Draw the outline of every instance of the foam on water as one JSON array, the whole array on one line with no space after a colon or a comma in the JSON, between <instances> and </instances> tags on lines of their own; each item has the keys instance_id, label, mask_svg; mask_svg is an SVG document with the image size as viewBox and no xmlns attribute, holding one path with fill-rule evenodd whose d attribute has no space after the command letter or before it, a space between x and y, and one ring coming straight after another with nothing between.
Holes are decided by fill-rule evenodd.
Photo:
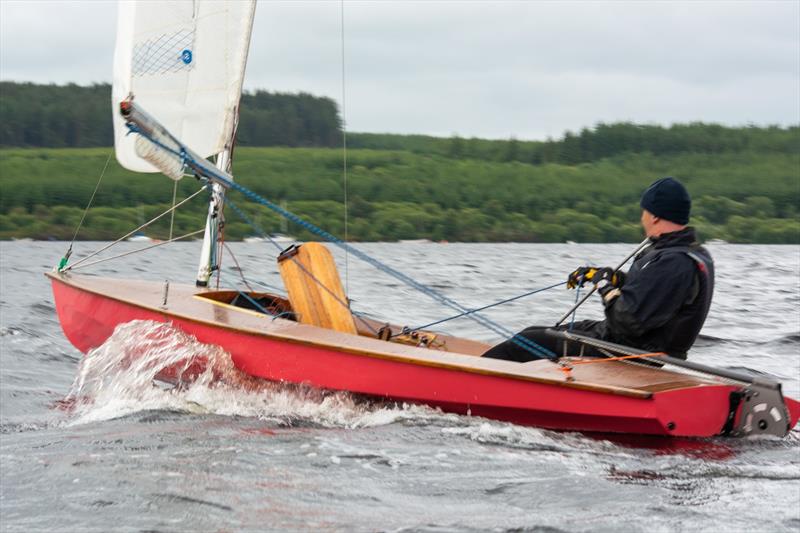
<instances>
[{"instance_id":1,"label":"foam on water","mask_svg":"<svg viewBox=\"0 0 800 533\"><path fill-rule=\"evenodd\" d=\"M183 412L253 417L270 420L285 425L307 424L348 428L381 426L403 420L429 420L447 417L436 410L422 406L371 402L348 393L326 391L304 386L270 382L251 377L235 368L228 353L218 346L203 343L168 323L149 321L134 321L118 326L107 341L87 354L81 361L77 376L64 402L73 414L71 425L117 418L143 410L167 410ZM170 381L170 388L162 385L166 375Z\"/></svg>"},{"instance_id":2,"label":"foam on water","mask_svg":"<svg viewBox=\"0 0 800 533\"><path fill-rule=\"evenodd\" d=\"M442 429L442 434L462 436L477 443L501 446L507 448L534 451L552 452L580 455L589 454L596 459L603 456L611 456L618 458L635 455L626 447L616 442L599 437L588 438L586 434L574 432L559 432L478 418L464 419L467 423L459 427L446 427Z\"/></svg>"}]
</instances>

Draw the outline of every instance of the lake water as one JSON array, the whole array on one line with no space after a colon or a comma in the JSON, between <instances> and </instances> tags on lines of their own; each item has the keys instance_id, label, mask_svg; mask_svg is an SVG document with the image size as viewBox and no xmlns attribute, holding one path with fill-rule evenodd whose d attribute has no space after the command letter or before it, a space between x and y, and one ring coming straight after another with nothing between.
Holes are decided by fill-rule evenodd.
<instances>
[{"instance_id":1,"label":"lake water","mask_svg":"<svg viewBox=\"0 0 800 533\"><path fill-rule=\"evenodd\" d=\"M218 349L184 340L181 332L147 323L125 327L94 354L106 367L81 368L81 355L62 335L44 273L57 263L67 246L63 243L2 242L0 256L0 531L158 531L162 532L295 530L386 531L800 531L800 430L782 439L730 440L603 439L576 433L561 433L439 412L427 407L372 403L349 395L274 384L245 389L199 383L180 391L154 387L148 370L114 372L114 363L129 350L153 359L185 356L179 350L226 359ZM786 395L800 397L800 246L748 246L720 245L709 247L717 262L717 288L711 314L690 358L711 365L752 367L780 377ZM581 264L613 265L634 248L630 245L429 244L365 244L358 247L469 307L477 307L560 281ZM352 258L336 255L355 309L413 327L449 316L452 312ZM92 273L192 283L199 243L185 243L98 265ZM488 311L487 315L511 329L553 322L574 303L575 293L558 288ZM231 247L248 278L281 286L271 245L234 243ZM487 341L496 340L468 319L444 323L441 330ZM590 300L578 313L578 319L601 317L600 301ZM67 398L78 375L88 380L78 401ZM223 278L233 285L240 276L226 255ZM77 243L77 257L102 243ZM142 245L123 243L117 249L130 251Z\"/></svg>"}]
</instances>

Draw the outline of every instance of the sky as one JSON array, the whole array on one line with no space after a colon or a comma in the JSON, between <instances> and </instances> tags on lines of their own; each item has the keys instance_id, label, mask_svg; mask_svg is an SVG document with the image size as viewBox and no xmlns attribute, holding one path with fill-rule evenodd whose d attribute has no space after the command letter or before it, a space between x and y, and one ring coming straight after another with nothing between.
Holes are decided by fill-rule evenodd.
<instances>
[{"instance_id":1,"label":"sky","mask_svg":"<svg viewBox=\"0 0 800 533\"><path fill-rule=\"evenodd\" d=\"M347 130L493 138L544 139L604 122L629 121L664 125L697 121L736 125L800 124L800 0L770 1L453 1L344 1L345 96ZM103 0L0 0L0 79L46 83L110 82L116 23L116 3ZM340 1L261 1L257 6L244 89L310 93L342 101L341 8Z\"/></svg>"}]
</instances>

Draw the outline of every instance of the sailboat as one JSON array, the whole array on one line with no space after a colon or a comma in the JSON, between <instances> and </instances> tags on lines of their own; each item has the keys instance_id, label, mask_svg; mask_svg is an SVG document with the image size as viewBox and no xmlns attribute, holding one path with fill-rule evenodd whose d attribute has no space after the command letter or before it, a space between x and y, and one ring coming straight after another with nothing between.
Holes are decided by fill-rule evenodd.
<instances>
[{"instance_id":1,"label":"sailboat","mask_svg":"<svg viewBox=\"0 0 800 533\"><path fill-rule=\"evenodd\" d=\"M66 259L49 274L58 315L65 336L84 354L106 341L117 326L137 319L170 323L203 342L222 346L239 370L256 378L350 392L376 399L425 404L444 411L557 430L691 437L770 435L785 436L800 418L800 403L783 396L780 383L767 378L692 363L561 332L553 332L606 351L612 357L594 360L574 354L522 363L480 357L489 344L430 331L414 330L353 314L328 247L316 241L285 248L277 258L287 295L211 286L221 253L219 234L227 192L235 190L299 224L498 333L506 331L493 322L422 285L236 183L230 173L239 103L255 6L254 0L220 1L202 0L194 2L120 2L115 59L113 101L116 157L123 167L140 172L161 172L175 180L191 174L202 183L210 198L195 283L175 284L105 278L76 273Z\"/></svg>"}]
</instances>

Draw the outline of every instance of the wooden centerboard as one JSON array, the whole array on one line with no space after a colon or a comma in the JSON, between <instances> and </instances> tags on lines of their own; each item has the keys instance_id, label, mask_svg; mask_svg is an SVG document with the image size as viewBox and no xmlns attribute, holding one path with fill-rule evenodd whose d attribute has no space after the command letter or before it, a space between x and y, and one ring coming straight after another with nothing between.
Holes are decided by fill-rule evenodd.
<instances>
[{"instance_id":1,"label":"wooden centerboard","mask_svg":"<svg viewBox=\"0 0 800 533\"><path fill-rule=\"evenodd\" d=\"M287 291L290 302L299 322L305 324L346 333L357 334L357 329L352 315L348 307L346 296L332 255L325 245L313 241L289 249L281 254L278 259L280 273Z\"/></svg>"}]
</instances>

